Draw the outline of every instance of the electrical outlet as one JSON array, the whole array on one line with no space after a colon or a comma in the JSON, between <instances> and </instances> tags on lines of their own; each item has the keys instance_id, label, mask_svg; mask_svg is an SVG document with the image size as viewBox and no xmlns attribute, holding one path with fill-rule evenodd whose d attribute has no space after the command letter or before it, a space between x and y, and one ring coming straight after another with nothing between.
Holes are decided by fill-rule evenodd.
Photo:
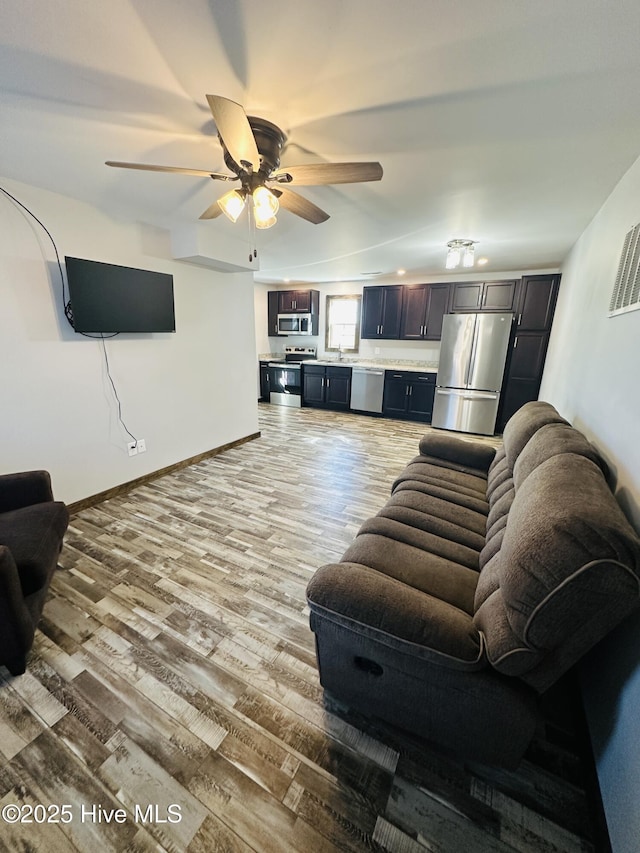
<instances>
[{"instance_id":1,"label":"electrical outlet","mask_svg":"<svg viewBox=\"0 0 640 853\"><path fill-rule=\"evenodd\" d=\"M142 453L146 452L146 440L144 439L139 439L137 442L137 451L138 453Z\"/></svg>"},{"instance_id":2,"label":"electrical outlet","mask_svg":"<svg viewBox=\"0 0 640 853\"><path fill-rule=\"evenodd\" d=\"M136 441L132 441L127 444L128 454L130 457L136 455L137 455L138 451L137 443Z\"/></svg>"}]
</instances>

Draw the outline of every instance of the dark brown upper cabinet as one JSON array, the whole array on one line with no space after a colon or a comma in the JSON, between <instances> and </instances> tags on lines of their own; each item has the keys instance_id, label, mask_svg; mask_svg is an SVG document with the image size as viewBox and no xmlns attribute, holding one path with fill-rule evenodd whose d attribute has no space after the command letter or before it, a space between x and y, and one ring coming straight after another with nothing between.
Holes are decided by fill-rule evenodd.
<instances>
[{"instance_id":1,"label":"dark brown upper cabinet","mask_svg":"<svg viewBox=\"0 0 640 853\"><path fill-rule=\"evenodd\" d=\"M318 313L319 307L319 291L311 290L290 290L286 291L277 291L278 295L278 313Z\"/></svg>"},{"instance_id":2,"label":"dark brown upper cabinet","mask_svg":"<svg viewBox=\"0 0 640 853\"><path fill-rule=\"evenodd\" d=\"M361 335L361 339L399 339L404 286L399 285L363 287Z\"/></svg>"},{"instance_id":3,"label":"dark brown upper cabinet","mask_svg":"<svg viewBox=\"0 0 640 853\"><path fill-rule=\"evenodd\" d=\"M440 340L441 336L443 319L448 307L450 288L449 284L420 284L404 286L400 331L400 338L404 340Z\"/></svg>"},{"instance_id":4,"label":"dark brown upper cabinet","mask_svg":"<svg viewBox=\"0 0 640 853\"><path fill-rule=\"evenodd\" d=\"M517 280L505 280L503 281L479 282L460 282L452 284L451 312L510 312L515 310L517 287Z\"/></svg>"},{"instance_id":5,"label":"dark brown upper cabinet","mask_svg":"<svg viewBox=\"0 0 640 853\"><path fill-rule=\"evenodd\" d=\"M293 291L268 291L268 336L278 336L278 325L277 320L278 314L310 313L312 316L313 334L317 334L318 329L319 307L320 292L316 290L297 290Z\"/></svg>"},{"instance_id":6,"label":"dark brown upper cabinet","mask_svg":"<svg viewBox=\"0 0 640 853\"><path fill-rule=\"evenodd\" d=\"M559 273L551 275L531 275L522 277L521 289L516 324L518 331L550 331L558 292L560 277Z\"/></svg>"}]
</instances>

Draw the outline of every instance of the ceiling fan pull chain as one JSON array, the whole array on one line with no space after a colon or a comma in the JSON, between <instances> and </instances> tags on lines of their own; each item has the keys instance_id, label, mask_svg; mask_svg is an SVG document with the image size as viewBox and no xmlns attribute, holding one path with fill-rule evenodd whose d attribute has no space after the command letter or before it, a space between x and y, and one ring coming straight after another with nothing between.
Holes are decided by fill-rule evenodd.
<instances>
[{"instance_id":1,"label":"ceiling fan pull chain","mask_svg":"<svg viewBox=\"0 0 640 853\"><path fill-rule=\"evenodd\" d=\"M249 235L249 262L252 263L255 257L257 259L257 249L255 245L255 224L253 216L253 204L247 204L248 213Z\"/></svg>"}]
</instances>

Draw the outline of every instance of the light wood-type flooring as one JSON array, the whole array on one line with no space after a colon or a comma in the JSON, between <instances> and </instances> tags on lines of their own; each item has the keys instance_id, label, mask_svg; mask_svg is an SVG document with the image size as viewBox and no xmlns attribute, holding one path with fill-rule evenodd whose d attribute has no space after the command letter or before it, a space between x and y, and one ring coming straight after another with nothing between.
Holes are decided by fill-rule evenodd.
<instances>
[{"instance_id":1,"label":"light wood-type flooring","mask_svg":"<svg viewBox=\"0 0 640 853\"><path fill-rule=\"evenodd\" d=\"M0 850L105 853L109 851L254 851L268 853L374 850L396 853L514 851L592 851L593 845L580 765L567 721L551 722L516 773L462 763L392 728L360 718L322 698L305 600L305 586L317 566L339 559L361 523L384 504L394 477L415 454L425 427L417 423L260 404L261 437L74 515L25 675L13 679L0 667Z\"/></svg>"}]
</instances>

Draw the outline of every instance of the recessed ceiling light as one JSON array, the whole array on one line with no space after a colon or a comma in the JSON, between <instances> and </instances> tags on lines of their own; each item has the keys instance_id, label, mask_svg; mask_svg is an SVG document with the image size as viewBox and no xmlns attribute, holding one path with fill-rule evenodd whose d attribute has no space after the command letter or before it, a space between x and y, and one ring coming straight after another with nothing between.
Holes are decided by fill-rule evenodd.
<instances>
[{"instance_id":1,"label":"recessed ceiling light","mask_svg":"<svg viewBox=\"0 0 640 853\"><path fill-rule=\"evenodd\" d=\"M484 265L488 263L488 258L484 257L482 258L480 258L476 261L477 265Z\"/></svg>"},{"instance_id":2,"label":"recessed ceiling light","mask_svg":"<svg viewBox=\"0 0 640 853\"><path fill-rule=\"evenodd\" d=\"M403 276L406 274L406 270L401 268L397 270L397 275L402 276Z\"/></svg>"}]
</instances>

